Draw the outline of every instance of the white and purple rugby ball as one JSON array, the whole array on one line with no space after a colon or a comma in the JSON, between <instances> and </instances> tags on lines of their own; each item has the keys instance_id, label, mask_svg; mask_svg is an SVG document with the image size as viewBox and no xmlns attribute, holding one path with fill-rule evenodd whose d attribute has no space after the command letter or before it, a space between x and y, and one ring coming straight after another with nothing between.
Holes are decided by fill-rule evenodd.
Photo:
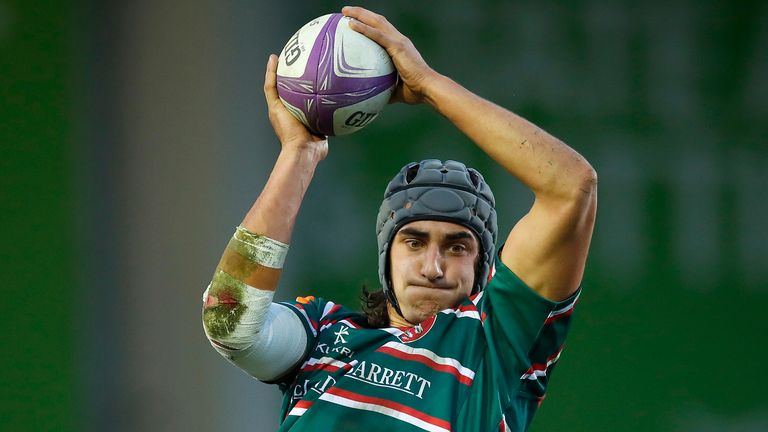
<instances>
[{"instance_id":1,"label":"white and purple rugby ball","mask_svg":"<svg viewBox=\"0 0 768 432\"><path fill-rule=\"evenodd\" d=\"M384 108L389 100L397 82L397 73L390 57L380 45L363 35L349 28L349 18L337 13L317 17L299 29L290 39L280 54L277 70L277 90L280 98L289 111L313 132L322 135L334 136L351 134L369 124Z\"/></svg>"}]
</instances>

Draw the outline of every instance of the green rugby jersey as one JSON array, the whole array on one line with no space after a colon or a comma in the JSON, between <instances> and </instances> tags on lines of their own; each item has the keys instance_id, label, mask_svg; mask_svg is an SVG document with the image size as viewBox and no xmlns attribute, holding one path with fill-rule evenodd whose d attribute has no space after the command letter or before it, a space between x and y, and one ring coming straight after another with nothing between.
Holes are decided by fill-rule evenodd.
<instances>
[{"instance_id":1,"label":"green rugby jersey","mask_svg":"<svg viewBox=\"0 0 768 432\"><path fill-rule=\"evenodd\" d=\"M548 301L529 288L497 258L494 275L483 292L465 299L456 308L444 310L417 326L406 329L389 328L369 329L365 317L340 305L321 299L299 298L296 303L284 303L300 317L308 337L308 344L303 363L289 374L276 382L283 392L281 431L367 431L525 431L543 398L549 378L562 349L578 293L561 302Z\"/></svg>"}]
</instances>

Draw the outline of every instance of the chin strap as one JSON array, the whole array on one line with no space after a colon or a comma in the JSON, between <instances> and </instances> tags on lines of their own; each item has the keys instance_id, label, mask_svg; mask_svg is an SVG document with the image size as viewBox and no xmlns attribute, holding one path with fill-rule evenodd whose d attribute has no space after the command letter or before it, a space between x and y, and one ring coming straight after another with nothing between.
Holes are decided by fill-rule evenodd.
<instances>
[{"instance_id":1,"label":"chin strap","mask_svg":"<svg viewBox=\"0 0 768 432\"><path fill-rule=\"evenodd\" d=\"M419 323L414 323L410 321L406 318L402 312L393 290L390 286L389 289L385 290L385 294L387 298L388 302L395 310L400 317L406 322L411 325L416 325Z\"/></svg>"},{"instance_id":2,"label":"chin strap","mask_svg":"<svg viewBox=\"0 0 768 432\"><path fill-rule=\"evenodd\" d=\"M398 302L394 293L394 291L390 285L389 287L389 281L387 281L388 288L384 290L388 302L403 319L407 322L409 322L404 316L401 310Z\"/></svg>"}]
</instances>

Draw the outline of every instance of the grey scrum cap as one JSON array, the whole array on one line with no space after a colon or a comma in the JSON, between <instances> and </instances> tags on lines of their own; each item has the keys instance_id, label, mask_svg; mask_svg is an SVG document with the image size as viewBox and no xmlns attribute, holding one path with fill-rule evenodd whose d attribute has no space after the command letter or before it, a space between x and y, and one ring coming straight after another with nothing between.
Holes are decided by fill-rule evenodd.
<instances>
[{"instance_id":1,"label":"grey scrum cap","mask_svg":"<svg viewBox=\"0 0 768 432\"><path fill-rule=\"evenodd\" d=\"M401 227L411 222L421 220L432 220L452 222L466 227L476 234L480 245L480 264L472 294L477 293L485 287L493 262L498 229L495 207L495 201L492 191L479 172L459 162L448 160L444 162L434 159L428 159L417 163L413 162L403 167L387 186L377 219L376 231L378 243L379 263L379 278L387 298L400 311L391 285L388 258L391 240Z\"/></svg>"}]
</instances>

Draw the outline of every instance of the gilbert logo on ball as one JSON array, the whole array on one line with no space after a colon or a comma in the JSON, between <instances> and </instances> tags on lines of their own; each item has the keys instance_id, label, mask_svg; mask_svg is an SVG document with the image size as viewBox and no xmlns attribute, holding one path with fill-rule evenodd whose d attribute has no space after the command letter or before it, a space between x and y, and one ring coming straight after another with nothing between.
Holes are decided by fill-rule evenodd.
<instances>
[{"instance_id":1,"label":"gilbert logo on ball","mask_svg":"<svg viewBox=\"0 0 768 432\"><path fill-rule=\"evenodd\" d=\"M313 132L323 135L346 135L359 130L368 124L384 109L390 98L397 80L397 73L389 56L382 47L365 36L349 28L349 18L336 13L322 16L311 21L298 30L290 39L280 54L277 72L277 90L280 98L289 111Z\"/></svg>"}]
</instances>

